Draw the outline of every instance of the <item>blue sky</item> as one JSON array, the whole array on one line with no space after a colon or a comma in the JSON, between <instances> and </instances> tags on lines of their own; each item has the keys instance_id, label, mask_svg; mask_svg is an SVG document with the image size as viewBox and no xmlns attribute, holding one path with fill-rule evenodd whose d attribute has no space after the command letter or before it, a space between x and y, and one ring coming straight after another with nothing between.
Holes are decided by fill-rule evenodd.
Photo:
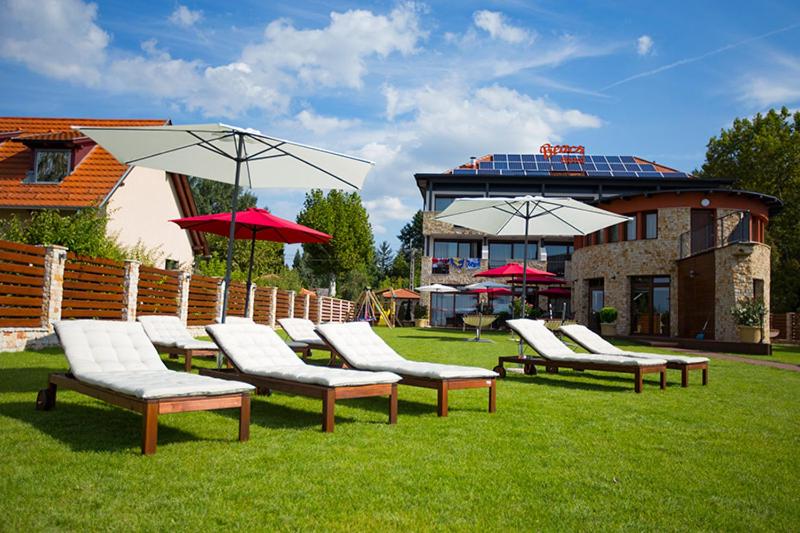
<instances>
[{"instance_id":1,"label":"blue sky","mask_svg":"<svg viewBox=\"0 0 800 533\"><path fill-rule=\"evenodd\" d=\"M583 143L589 153L639 155L689 172L702 163L708 138L738 118L777 106L800 107L800 3L792 2L533 2L514 1L458 2L260 2L252 0L163 2L125 1L88 3L82 0L0 0L0 85L3 89L0 115L41 116L168 118L177 123L221 121L259 129L269 134L365 157L377 162L362 191L377 238L395 245L398 230L422 204L413 179L414 172L440 171L489 152L536 152L543 142ZM302 206L303 191L257 190L260 202L281 216L293 218Z\"/></svg>"}]
</instances>

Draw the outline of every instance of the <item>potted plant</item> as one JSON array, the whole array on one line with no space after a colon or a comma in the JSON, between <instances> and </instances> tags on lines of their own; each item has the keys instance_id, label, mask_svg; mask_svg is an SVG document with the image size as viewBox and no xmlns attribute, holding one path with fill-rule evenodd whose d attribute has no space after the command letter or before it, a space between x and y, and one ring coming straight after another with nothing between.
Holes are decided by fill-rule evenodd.
<instances>
[{"instance_id":1,"label":"potted plant","mask_svg":"<svg viewBox=\"0 0 800 533\"><path fill-rule=\"evenodd\" d=\"M425 328L429 327L429 321L427 317L427 306L421 305L417 305L414 309L414 317L415 327L421 328Z\"/></svg>"},{"instance_id":2,"label":"potted plant","mask_svg":"<svg viewBox=\"0 0 800 533\"><path fill-rule=\"evenodd\" d=\"M600 323L602 336L616 336L616 322L618 315L617 309L613 307L603 307L598 311L598 316Z\"/></svg>"},{"instance_id":3,"label":"potted plant","mask_svg":"<svg viewBox=\"0 0 800 533\"><path fill-rule=\"evenodd\" d=\"M752 343L756 343L761 342L764 319L766 315L767 311L766 307L763 302L750 298L744 298L735 306L730 310L737 324L738 333L741 342Z\"/></svg>"}]
</instances>

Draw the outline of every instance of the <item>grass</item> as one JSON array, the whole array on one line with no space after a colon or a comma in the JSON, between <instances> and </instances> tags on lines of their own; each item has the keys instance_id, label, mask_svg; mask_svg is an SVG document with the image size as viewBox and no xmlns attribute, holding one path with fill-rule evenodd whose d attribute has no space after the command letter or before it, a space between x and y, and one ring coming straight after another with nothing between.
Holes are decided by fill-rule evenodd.
<instances>
[{"instance_id":1,"label":"grass","mask_svg":"<svg viewBox=\"0 0 800 533\"><path fill-rule=\"evenodd\" d=\"M453 391L449 418L436 418L434 391L401 387L399 425L388 426L385 399L349 400L338 405L335 434L320 432L320 402L281 394L254 398L250 442L236 443L237 422L233 410L169 415L161 418L158 453L150 458L138 455L141 417L71 392L60 393L57 410L39 413L33 409L36 390L44 386L48 372L66 369L66 361L58 350L0 355L0 446L6 459L0 465L0 530L207 530L211 529L308 530L550 530L583 529L670 530L792 530L800 523L800 427L797 408L800 373L719 360L712 361L709 386L703 388L695 371L688 389L679 388L679 372L670 370L668 390L659 391L656 377L647 376L643 394L634 395L631 376L563 371L558 375L525 376L513 373L498 385L498 413L487 415L485 390ZM488 333L494 344L462 343L469 333L408 329L380 330L389 343L412 359L494 367L497 355L508 355L515 349L507 334Z\"/></svg>"}]
</instances>

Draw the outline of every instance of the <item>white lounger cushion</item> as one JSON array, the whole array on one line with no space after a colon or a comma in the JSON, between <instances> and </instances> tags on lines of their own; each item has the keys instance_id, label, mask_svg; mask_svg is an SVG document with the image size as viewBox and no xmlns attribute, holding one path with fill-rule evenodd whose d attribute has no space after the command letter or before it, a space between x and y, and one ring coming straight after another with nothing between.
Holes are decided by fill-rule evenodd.
<instances>
[{"instance_id":1,"label":"white lounger cushion","mask_svg":"<svg viewBox=\"0 0 800 533\"><path fill-rule=\"evenodd\" d=\"M247 392L253 390L253 386L241 382L218 379L189 373L166 370L147 371L91 372L80 375L80 381L143 399L154 399L175 397L220 395Z\"/></svg>"},{"instance_id":2,"label":"white lounger cushion","mask_svg":"<svg viewBox=\"0 0 800 533\"><path fill-rule=\"evenodd\" d=\"M334 323L321 325L317 328L338 353L353 367L365 370L397 372L402 375L406 375L436 379L473 378L492 378L498 376L494 371L476 367L419 362L406 360L396 352L375 333L367 322L351 322L342 324Z\"/></svg>"},{"instance_id":3,"label":"white lounger cushion","mask_svg":"<svg viewBox=\"0 0 800 533\"><path fill-rule=\"evenodd\" d=\"M663 354L642 353L622 350L615 346L593 331L583 325L577 324L561 325L560 330L579 344L591 353L602 354L616 355L646 359L663 359L671 363L679 363L690 364L708 362L710 359L703 357L692 357Z\"/></svg>"},{"instance_id":4,"label":"white lounger cushion","mask_svg":"<svg viewBox=\"0 0 800 533\"><path fill-rule=\"evenodd\" d=\"M70 365L70 370L79 380L115 391L145 399L179 396L212 395L246 392L254 389L249 384L211 378L194 374L174 372L167 369L144 331L142 324L133 322L90 320L68 320L56 322L55 328Z\"/></svg>"},{"instance_id":5,"label":"white lounger cushion","mask_svg":"<svg viewBox=\"0 0 800 533\"><path fill-rule=\"evenodd\" d=\"M315 330L315 325L311 320L298 318L284 318L277 320L282 328L289 336L293 341L302 342L311 345L318 345L325 346L324 342L317 334Z\"/></svg>"},{"instance_id":6,"label":"white lounger cushion","mask_svg":"<svg viewBox=\"0 0 800 533\"><path fill-rule=\"evenodd\" d=\"M211 342L195 339L184 326L179 318L175 316L152 315L154 316L144 316L138 317L138 321L141 322L147 335L153 343L163 346L185 349L208 350L218 350L217 346Z\"/></svg>"},{"instance_id":7,"label":"white lounger cushion","mask_svg":"<svg viewBox=\"0 0 800 533\"><path fill-rule=\"evenodd\" d=\"M400 380L400 376L386 372L364 372L306 365L279 336L273 329L263 325L238 323L240 324L219 324L207 326L206 330L217 342L227 357L231 359L237 368L244 373L327 386L347 386L384 383L394 383Z\"/></svg>"},{"instance_id":8,"label":"white lounger cushion","mask_svg":"<svg viewBox=\"0 0 800 533\"><path fill-rule=\"evenodd\" d=\"M616 355L575 353L555 336L546 326L543 321L524 319L516 319L505 322L524 339L523 340L544 358L555 361L604 364L620 366L653 366L666 364L666 360L660 358L650 359L643 359Z\"/></svg>"}]
</instances>

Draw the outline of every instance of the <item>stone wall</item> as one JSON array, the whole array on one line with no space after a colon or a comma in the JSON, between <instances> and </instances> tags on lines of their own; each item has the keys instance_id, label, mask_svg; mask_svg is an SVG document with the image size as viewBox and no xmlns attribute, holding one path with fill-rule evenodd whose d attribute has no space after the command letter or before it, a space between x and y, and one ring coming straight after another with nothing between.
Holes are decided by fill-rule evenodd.
<instances>
[{"instance_id":1,"label":"stone wall","mask_svg":"<svg viewBox=\"0 0 800 533\"><path fill-rule=\"evenodd\" d=\"M677 263L680 234L690 229L690 208L670 208L658 210L658 239L627 241L590 246L574 250L571 261L569 280L573 282L573 308L577 322L587 324L589 319L588 280L594 278L604 278L605 305L614 307L618 310L617 335L628 335L630 330L630 276L669 276L671 280L670 293L670 335L677 335L678 328L677 309Z\"/></svg>"},{"instance_id":2,"label":"stone wall","mask_svg":"<svg viewBox=\"0 0 800 533\"><path fill-rule=\"evenodd\" d=\"M428 236L444 236L451 237L455 239L462 238L480 238L488 236L484 233L446 223L435 219L437 212L427 211L423 213L423 235Z\"/></svg>"},{"instance_id":3,"label":"stone wall","mask_svg":"<svg viewBox=\"0 0 800 533\"><path fill-rule=\"evenodd\" d=\"M770 306L770 247L760 243L744 243L742 244L732 244L715 250L716 286L716 305L715 336L716 340L738 341L737 327L730 310L743 298L753 298L753 279L760 279L764 281L764 302L768 310ZM765 335L765 342L769 342L769 335Z\"/></svg>"}]
</instances>

